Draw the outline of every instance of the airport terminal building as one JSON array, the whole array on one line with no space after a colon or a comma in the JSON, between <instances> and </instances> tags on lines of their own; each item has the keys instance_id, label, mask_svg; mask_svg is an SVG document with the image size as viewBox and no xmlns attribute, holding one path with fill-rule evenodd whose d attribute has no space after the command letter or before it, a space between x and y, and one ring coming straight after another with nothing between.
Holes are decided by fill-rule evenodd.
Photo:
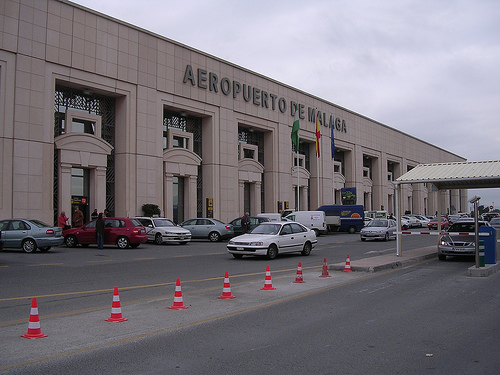
<instances>
[{"instance_id":1,"label":"airport terminal building","mask_svg":"<svg viewBox=\"0 0 500 375\"><path fill-rule=\"evenodd\" d=\"M0 218L29 217L53 223L61 211L72 212L73 206L79 205L88 220L93 209L108 209L112 215L130 217L142 215L143 204L158 204L162 214L178 222L195 217L213 217L227 222L247 211L253 214L289 209L313 210L321 205L348 202L364 205L366 210L395 211L395 188L392 181L419 164L464 161L461 157L364 116L259 74L156 34L64 0L4 0L0 6L0 148ZM467 191L455 190L440 193L430 184L419 183L403 187L402 210L422 214L435 214L439 198L445 210L451 213L467 210ZM294 145L291 135L297 109L299 124L299 148Z\"/></svg>"}]
</instances>

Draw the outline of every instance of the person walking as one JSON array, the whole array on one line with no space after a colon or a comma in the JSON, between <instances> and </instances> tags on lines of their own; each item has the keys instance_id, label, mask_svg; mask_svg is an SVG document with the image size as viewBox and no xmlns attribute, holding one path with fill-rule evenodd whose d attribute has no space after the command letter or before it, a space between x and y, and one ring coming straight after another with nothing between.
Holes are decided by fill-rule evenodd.
<instances>
[{"instance_id":1,"label":"person walking","mask_svg":"<svg viewBox=\"0 0 500 375\"><path fill-rule=\"evenodd\" d=\"M247 233L247 232L249 228L250 222L249 217L249 213L247 212L246 211L241 220L241 223L243 234Z\"/></svg>"},{"instance_id":2,"label":"person walking","mask_svg":"<svg viewBox=\"0 0 500 375\"><path fill-rule=\"evenodd\" d=\"M98 217L96 223L96 233L97 243L98 249L103 249L105 233L105 224L103 216L103 214L99 212Z\"/></svg>"},{"instance_id":3,"label":"person walking","mask_svg":"<svg viewBox=\"0 0 500 375\"><path fill-rule=\"evenodd\" d=\"M73 226L76 227L81 227L83 224L84 216L82 211L80 210L79 210L78 206L76 206L74 207L73 220Z\"/></svg>"}]
</instances>

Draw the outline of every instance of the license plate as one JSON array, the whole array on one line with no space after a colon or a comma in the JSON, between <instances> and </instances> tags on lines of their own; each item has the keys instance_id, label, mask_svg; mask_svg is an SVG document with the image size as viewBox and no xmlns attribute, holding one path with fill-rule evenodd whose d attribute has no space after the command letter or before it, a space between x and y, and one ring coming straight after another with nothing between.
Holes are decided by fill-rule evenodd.
<instances>
[{"instance_id":1,"label":"license plate","mask_svg":"<svg viewBox=\"0 0 500 375\"><path fill-rule=\"evenodd\" d=\"M237 247L238 252L239 251L243 251L244 249L244 247Z\"/></svg>"}]
</instances>

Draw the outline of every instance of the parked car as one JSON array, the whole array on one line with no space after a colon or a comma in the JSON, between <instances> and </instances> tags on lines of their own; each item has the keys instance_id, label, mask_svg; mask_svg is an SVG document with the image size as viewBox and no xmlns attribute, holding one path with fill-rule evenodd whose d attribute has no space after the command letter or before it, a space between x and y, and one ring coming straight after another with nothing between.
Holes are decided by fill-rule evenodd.
<instances>
[{"instance_id":1,"label":"parked car","mask_svg":"<svg viewBox=\"0 0 500 375\"><path fill-rule=\"evenodd\" d=\"M438 225L437 218L433 219L428 223L428 226L429 230L437 229ZM450 228L449 227L449 223L446 217L442 217L441 220L441 230Z\"/></svg>"},{"instance_id":2,"label":"parked car","mask_svg":"<svg viewBox=\"0 0 500 375\"><path fill-rule=\"evenodd\" d=\"M401 217L401 228L402 230L406 230L410 228L410 224L408 220L403 217Z\"/></svg>"},{"instance_id":3,"label":"parked car","mask_svg":"<svg viewBox=\"0 0 500 375\"><path fill-rule=\"evenodd\" d=\"M424 228L424 227L427 228L430 221L431 220L422 215L411 215L417 219L419 226L419 227Z\"/></svg>"},{"instance_id":4,"label":"parked car","mask_svg":"<svg viewBox=\"0 0 500 375\"><path fill-rule=\"evenodd\" d=\"M420 225L419 222L416 217L412 216L405 215L400 217L403 218L409 222L409 226L410 228L417 227Z\"/></svg>"},{"instance_id":5,"label":"parked car","mask_svg":"<svg viewBox=\"0 0 500 375\"><path fill-rule=\"evenodd\" d=\"M500 218L492 218L489 223L491 223L489 224L497 230L497 231L500 230Z\"/></svg>"},{"instance_id":6,"label":"parked car","mask_svg":"<svg viewBox=\"0 0 500 375\"><path fill-rule=\"evenodd\" d=\"M177 225L168 218L135 217L136 221L137 220L145 227L148 241L152 241L159 245L166 243L170 243L175 242L184 245L190 241L192 236L190 231Z\"/></svg>"},{"instance_id":7,"label":"parked car","mask_svg":"<svg viewBox=\"0 0 500 375\"><path fill-rule=\"evenodd\" d=\"M213 242L217 242L234 236L233 228L231 224L226 224L218 220L211 218L197 218L187 220L180 224L180 226L190 231L192 235L192 238L208 239Z\"/></svg>"},{"instance_id":8,"label":"parked car","mask_svg":"<svg viewBox=\"0 0 500 375\"><path fill-rule=\"evenodd\" d=\"M373 219L368 225L361 229L360 234L361 241L365 241L367 239L382 239L387 241L391 238L396 238L397 224L395 220L389 219Z\"/></svg>"},{"instance_id":9,"label":"parked car","mask_svg":"<svg viewBox=\"0 0 500 375\"><path fill-rule=\"evenodd\" d=\"M28 253L32 253L38 249L42 252L47 252L51 247L61 245L64 241L62 234L62 228L49 225L41 221L32 219L9 219L0 221L0 228L2 247L7 248L19 248Z\"/></svg>"},{"instance_id":10,"label":"parked car","mask_svg":"<svg viewBox=\"0 0 500 375\"><path fill-rule=\"evenodd\" d=\"M447 256L475 256L475 221L464 221L462 222L457 222L451 225L448 230L448 233L462 233L464 234L452 235L446 234L440 237L438 245L438 256L439 260L446 260ZM478 222L479 226L490 226L489 222L483 221Z\"/></svg>"},{"instance_id":11,"label":"parked car","mask_svg":"<svg viewBox=\"0 0 500 375\"><path fill-rule=\"evenodd\" d=\"M142 243L147 242L146 230L138 220L129 218L108 217L104 218L105 228L104 245L115 245L121 249L124 249L129 247L136 248ZM86 247L92 244L97 244L96 233L96 220L93 220L80 227L70 229L63 231L64 243L69 247L75 247L79 245Z\"/></svg>"},{"instance_id":12,"label":"parked car","mask_svg":"<svg viewBox=\"0 0 500 375\"><path fill-rule=\"evenodd\" d=\"M261 223L264 222L268 222L270 221L268 217L263 217L259 216L253 217L254 216L249 216L248 218L250 223L248 227L248 231L250 231ZM232 225L234 234L235 236L243 234L243 229L241 225L241 217L240 217L231 221L229 224Z\"/></svg>"},{"instance_id":13,"label":"parked car","mask_svg":"<svg viewBox=\"0 0 500 375\"><path fill-rule=\"evenodd\" d=\"M249 233L238 236L230 240L227 245L228 252L238 259L245 255L258 256L265 256L269 259L275 259L277 255L281 253L298 252L305 256L309 255L311 251L315 246L317 242L315 231L309 229L300 223L287 221L277 221L275 222L265 222L260 224Z\"/></svg>"}]
</instances>

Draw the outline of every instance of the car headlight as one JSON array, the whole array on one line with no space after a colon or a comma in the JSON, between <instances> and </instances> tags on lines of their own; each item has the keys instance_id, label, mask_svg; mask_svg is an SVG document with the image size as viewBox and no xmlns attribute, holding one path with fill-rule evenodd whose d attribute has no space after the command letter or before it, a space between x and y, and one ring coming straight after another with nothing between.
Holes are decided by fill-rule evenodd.
<instances>
[{"instance_id":1,"label":"car headlight","mask_svg":"<svg viewBox=\"0 0 500 375\"><path fill-rule=\"evenodd\" d=\"M230 245L234 245L234 241L233 240L229 240L228 243Z\"/></svg>"},{"instance_id":2,"label":"car headlight","mask_svg":"<svg viewBox=\"0 0 500 375\"><path fill-rule=\"evenodd\" d=\"M256 241L255 242L251 242L250 241L249 246L263 246L263 242L261 241Z\"/></svg>"}]
</instances>

